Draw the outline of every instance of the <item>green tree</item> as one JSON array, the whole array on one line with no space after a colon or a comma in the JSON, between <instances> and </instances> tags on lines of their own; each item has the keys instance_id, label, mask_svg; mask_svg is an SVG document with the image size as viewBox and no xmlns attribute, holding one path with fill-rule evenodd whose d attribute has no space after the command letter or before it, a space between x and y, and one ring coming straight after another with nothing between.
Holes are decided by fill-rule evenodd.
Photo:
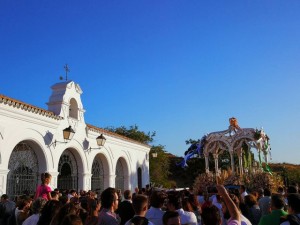
<instances>
[{"instance_id":1,"label":"green tree","mask_svg":"<svg viewBox=\"0 0 300 225\"><path fill-rule=\"evenodd\" d=\"M150 178L151 183L155 183L157 185L163 185L164 187L168 187L172 184L168 180L168 175L170 174L169 169L169 159L168 154L165 150L165 147L162 145L158 145L156 146L152 146L149 153L150 157L149 156ZM132 139L145 144L150 144L153 140L156 134L156 131L146 133L145 131L140 131L137 125L134 125L127 128L123 126L115 128L113 127L104 128L110 131L118 134ZM156 153L158 157L153 157L152 153Z\"/></svg>"},{"instance_id":2,"label":"green tree","mask_svg":"<svg viewBox=\"0 0 300 225\"><path fill-rule=\"evenodd\" d=\"M119 127L115 128L114 127L110 127L104 128L110 131L121 135L127 137L145 144L149 144L149 143L153 142L153 138L155 137L156 133L155 131L146 133L142 131L140 131L137 125L134 125L127 128L124 126Z\"/></svg>"},{"instance_id":3,"label":"green tree","mask_svg":"<svg viewBox=\"0 0 300 225\"><path fill-rule=\"evenodd\" d=\"M161 145L157 145L159 146L153 146L150 151L150 159L149 163L150 173L150 181L156 185L154 186L159 186L161 185L165 187L170 187L171 183L169 181L168 177L170 173L169 171L170 163L169 158L169 154L165 151L165 147ZM153 156L153 153L155 153L156 157Z\"/></svg>"}]
</instances>

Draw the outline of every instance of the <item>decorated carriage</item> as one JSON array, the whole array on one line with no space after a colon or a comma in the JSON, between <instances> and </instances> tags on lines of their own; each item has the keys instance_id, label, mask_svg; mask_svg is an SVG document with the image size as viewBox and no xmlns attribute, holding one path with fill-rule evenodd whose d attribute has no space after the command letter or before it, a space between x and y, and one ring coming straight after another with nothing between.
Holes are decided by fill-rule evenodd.
<instances>
[{"instance_id":1,"label":"decorated carriage","mask_svg":"<svg viewBox=\"0 0 300 225\"><path fill-rule=\"evenodd\" d=\"M186 168L188 159L196 157L203 157L205 160L205 173L196 178L195 182L199 186L209 186L216 183L216 178L224 184L237 185L245 184L255 188L261 184L256 183L259 182L266 187L275 186L272 184L274 179L268 163L271 158L271 152L270 139L263 129L243 128L240 127L236 118L233 117L229 119L229 125L228 129L222 131L212 132L202 137L199 142L192 144L185 153L183 160L178 165ZM225 152L228 156L226 162L231 166L226 170L221 170L219 158L223 156ZM252 159L251 149L257 149L258 155L258 161ZM214 162L214 169L210 171L209 162L212 158Z\"/></svg>"}]
</instances>

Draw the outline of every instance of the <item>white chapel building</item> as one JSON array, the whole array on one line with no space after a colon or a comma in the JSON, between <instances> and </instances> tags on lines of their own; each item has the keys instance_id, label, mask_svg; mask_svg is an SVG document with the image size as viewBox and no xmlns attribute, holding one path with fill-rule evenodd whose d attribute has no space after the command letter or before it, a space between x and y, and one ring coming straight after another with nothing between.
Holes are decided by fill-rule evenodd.
<instances>
[{"instance_id":1,"label":"white chapel building","mask_svg":"<svg viewBox=\"0 0 300 225\"><path fill-rule=\"evenodd\" d=\"M114 187L123 191L127 189L132 190L136 187L143 187L149 183L149 156L150 146L86 123L84 117L85 112L81 99L82 90L79 85L72 81L65 81L52 86L52 93L47 104L48 110L40 108L0 94L0 195L5 193L12 197L26 193L33 194L40 181L40 173L48 172L52 175L51 188L102 191L108 187Z\"/></svg>"}]
</instances>

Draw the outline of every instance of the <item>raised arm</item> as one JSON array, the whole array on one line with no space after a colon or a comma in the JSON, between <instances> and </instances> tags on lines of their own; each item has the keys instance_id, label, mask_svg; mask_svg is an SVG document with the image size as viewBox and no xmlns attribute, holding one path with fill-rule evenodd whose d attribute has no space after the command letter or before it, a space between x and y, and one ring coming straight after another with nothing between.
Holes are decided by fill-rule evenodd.
<instances>
[{"instance_id":1,"label":"raised arm","mask_svg":"<svg viewBox=\"0 0 300 225\"><path fill-rule=\"evenodd\" d=\"M237 207L230 197L223 185L217 185L217 188L218 192L222 197L225 202L226 205L230 214L232 220L236 220L240 222L241 222L240 213Z\"/></svg>"}]
</instances>

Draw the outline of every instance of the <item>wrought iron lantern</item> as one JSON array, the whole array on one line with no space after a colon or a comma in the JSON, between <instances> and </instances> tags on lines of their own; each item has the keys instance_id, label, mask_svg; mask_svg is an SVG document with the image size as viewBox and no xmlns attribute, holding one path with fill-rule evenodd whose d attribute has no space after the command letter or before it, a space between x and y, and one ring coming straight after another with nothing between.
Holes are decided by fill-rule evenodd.
<instances>
[{"instance_id":1,"label":"wrought iron lantern","mask_svg":"<svg viewBox=\"0 0 300 225\"><path fill-rule=\"evenodd\" d=\"M89 152L94 149L101 149L101 147L103 147L106 141L106 139L102 133L101 135L96 138L97 144L99 147L95 148L90 147L90 148L87 149Z\"/></svg>"},{"instance_id":2,"label":"wrought iron lantern","mask_svg":"<svg viewBox=\"0 0 300 225\"><path fill-rule=\"evenodd\" d=\"M63 134L64 140L71 140L73 137L75 133L75 132L70 125L69 127L68 127L63 130Z\"/></svg>"},{"instance_id":3,"label":"wrought iron lantern","mask_svg":"<svg viewBox=\"0 0 300 225\"><path fill-rule=\"evenodd\" d=\"M153 151L155 152L152 152L152 156L153 158L157 158L157 152Z\"/></svg>"},{"instance_id":4,"label":"wrought iron lantern","mask_svg":"<svg viewBox=\"0 0 300 225\"><path fill-rule=\"evenodd\" d=\"M106 141L106 139L103 135L102 133L101 135L96 138L97 144L97 145L101 147L104 146L104 145Z\"/></svg>"},{"instance_id":5,"label":"wrought iron lantern","mask_svg":"<svg viewBox=\"0 0 300 225\"><path fill-rule=\"evenodd\" d=\"M56 144L59 143L67 143L67 140L71 140L73 137L75 133L75 131L73 130L71 126L68 127L63 130L63 137L64 141L62 142L63 141L58 141L56 140L49 145L49 148L51 145L55 145L53 146L56 147Z\"/></svg>"}]
</instances>

